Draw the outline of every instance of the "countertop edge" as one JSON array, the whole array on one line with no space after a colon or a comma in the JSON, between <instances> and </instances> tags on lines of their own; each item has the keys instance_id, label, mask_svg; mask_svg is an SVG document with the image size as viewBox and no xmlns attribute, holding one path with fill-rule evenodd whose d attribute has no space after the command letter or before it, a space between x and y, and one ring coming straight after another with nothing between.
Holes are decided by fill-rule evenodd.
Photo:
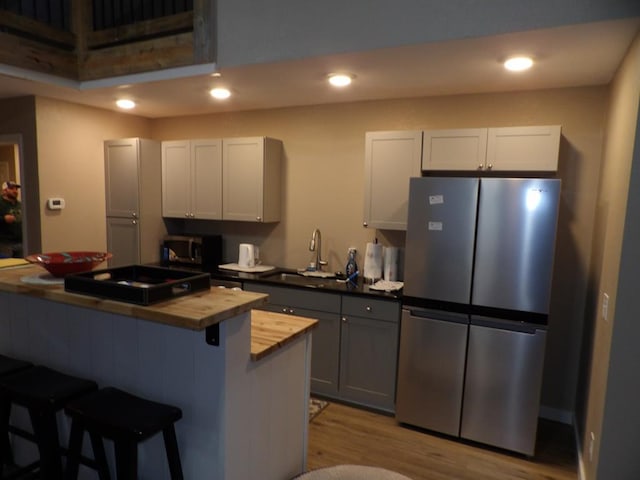
<instances>
[{"instance_id":1,"label":"countertop edge","mask_svg":"<svg viewBox=\"0 0 640 480\"><path fill-rule=\"evenodd\" d=\"M122 302L64 291L64 285L38 285L23 283L21 277L36 274L43 272L40 267L28 265L20 267L0 269L0 292L13 293L99 311L112 313L198 331L266 304L268 296L266 294L213 288L146 306Z\"/></svg>"},{"instance_id":2,"label":"countertop edge","mask_svg":"<svg viewBox=\"0 0 640 480\"><path fill-rule=\"evenodd\" d=\"M290 343L317 328L319 324L319 320L311 318L258 310L251 310L251 361L258 361L266 357Z\"/></svg>"}]
</instances>

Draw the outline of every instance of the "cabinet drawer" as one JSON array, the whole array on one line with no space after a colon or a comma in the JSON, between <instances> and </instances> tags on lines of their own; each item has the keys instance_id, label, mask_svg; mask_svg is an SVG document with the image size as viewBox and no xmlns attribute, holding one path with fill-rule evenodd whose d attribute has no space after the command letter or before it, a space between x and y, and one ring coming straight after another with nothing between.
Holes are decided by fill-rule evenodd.
<instances>
[{"instance_id":1,"label":"cabinet drawer","mask_svg":"<svg viewBox=\"0 0 640 480\"><path fill-rule=\"evenodd\" d=\"M325 312L336 313L340 313L341 300L341 296L337 294L326 293L293 288L280 287L248 282L244 284L244 290L269 294L268 302L272 305L280 305L295 308L301 308Z\"/></svg>"},{"instance_id":2,"label":"cabinet drawer","mask_svg":"<svg viewBox=\"0 0 640 480\"><path fill-rule=\"evenodd\" d=\"M398 322L400 313L400 303L396 301L389 301L351 296L343 296L342 303L342 314L345 316L355 316L393 322Z\"/></svg>"}]
</instances>

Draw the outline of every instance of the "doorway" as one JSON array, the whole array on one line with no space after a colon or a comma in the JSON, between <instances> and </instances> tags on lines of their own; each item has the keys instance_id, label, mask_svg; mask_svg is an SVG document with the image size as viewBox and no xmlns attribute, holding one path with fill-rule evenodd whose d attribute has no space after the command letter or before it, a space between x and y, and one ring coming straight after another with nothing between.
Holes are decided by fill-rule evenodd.
<instances>
[{"instance_id":1,"label":"doorway","mask_svg":"<svg viewBox=\"0 0 640 480\"><path fill-rule=\"evenodd\" d=\"M22 185L21 176L21 135L0 135L0 184L10 180ZM22 250L24 251L26 237L25 226L25 213L23 204L22 213ZM22 202L22 187L18 191L18 200Z\"/></svg>"}]
</instances>

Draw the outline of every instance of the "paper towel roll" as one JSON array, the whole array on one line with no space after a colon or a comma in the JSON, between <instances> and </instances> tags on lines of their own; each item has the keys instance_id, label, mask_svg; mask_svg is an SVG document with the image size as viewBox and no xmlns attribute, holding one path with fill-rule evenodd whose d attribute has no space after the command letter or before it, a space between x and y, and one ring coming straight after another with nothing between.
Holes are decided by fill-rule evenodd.
<instances>
[{"instance_id":1,"label":"paper towel roll","mask_svg":"<svg viewBox=\"0 0 640 480\"><path fill-rule=\"evenodd\" d=\"M384 256L384 279L391 281L397 281L398 273L398 253L399 249L396 247L386 247L383 252Z\"/></svg>"},{"instance_id":2,"label":"paper towel roll","mask_svg":"<svg viewBox=\"0 0 640 480\"><path fill-rule=\"evenodd\" d=\"M373 243L367 243L365 252L364 267L364 275L365 279L377 280L382 278L383 258L383 248L381 244Z\"/></svg>"}]
</instances>

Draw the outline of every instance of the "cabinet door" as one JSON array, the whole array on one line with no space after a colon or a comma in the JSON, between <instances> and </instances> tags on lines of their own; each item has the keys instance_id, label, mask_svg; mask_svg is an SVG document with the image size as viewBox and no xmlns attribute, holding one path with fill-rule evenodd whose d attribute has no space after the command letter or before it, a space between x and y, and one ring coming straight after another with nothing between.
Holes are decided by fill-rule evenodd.
<instances>
[{"instance_id":1,"label":"cabinet door","mask_svg":"<svg viewBox=\"0 0 640 480\"><path fill-rule=\"evenodd\" d=\"M495 170L526 171L557 171L561 126L530 126L523 127L490 128L488 132L487 153L487 168Z\"/></svg>"},{"instance_id":2,"label":"cabinet door","mask_svg":"<svg viewBox=\"0 0 640 480\"><path fill-rule=\"evenodd\" d=\"M228 220L253 221L262 221L263 212L264 144L264 137L223 139L223 219Z\"/></svg>"},{"instance_id":3,"label":"cabinet door","mask_svg":"<svg viewBox=\"0 0 640 480\"><path fill-rule=\"evenodd\" d=\"M192 212L191 207L191 183L190 141L169 141L167 142L162 142L162 213L163 217L177 218L189 218Z\"/></svg>"},{"instance_id":4,"label":"cabinet door","mask_svg":"<svg viewBox=\"0 0 640 480\"><path fill-rule=\"evenodd\" d=\"M109 267L116 267L136 264L140 264L140 253L139 249L140 241L140 220L114 217L107 217L107 250L114 255L108 262Z\"/></svg>"},{"instance_id":5,"label":"cabinet door","mask_svg":"<svg viewBox=\"0 0 640 480\"><path fill-rule=\"evenodd\" d=\"M105 141L104 145L105 161L105 178L106 208L107 216L134 218L139 217L139 143L137 138L114 140Z\"/></svg>"},{"instance_id":6,"label":"cabinet door","mask_svg":"<svg viewBox=\"0 0 640 480\"><path fill-rule=\"evenodd\" d=\"M422 132L418 131L392 131L390 132L367 132L365 136L365 189L364 226L383 229L406 230L407 221L409 190L409 178L421 176Z\"/></svg>"},{"instance_id":7,"label":"cabinet door","mask_svg":"<svg viewBox=\"0 0 640 480\"><path fill-rule=\"evenodd\" d=\"M395 388L398 340L398 323L345 315L342 319L341 332L340 369L339 389L341 398L368 406L394 412Z\"/></svg>"},{"instance_id":8,"label":"cabinet door","mask_svg":"<svg viewBox=\"0 0 640 480\"><path fill-rule=\"evenodd\" d=\"M192 213L195 218L202 219L217 220L222 219L222 140L192 140L191 145L191 197Z\"/></svg>"},{"instance_id":9,"label":"cabinet door","mask_svg":"<svg viewBox=\"0 0 640 480\"><path fill-rule=\"evenodd\" d=\"M422 158L422 170L476 170L484 168L487 148L487 128L478 129L462 129L425 131Z\"/></svg>"}]
</instances>

